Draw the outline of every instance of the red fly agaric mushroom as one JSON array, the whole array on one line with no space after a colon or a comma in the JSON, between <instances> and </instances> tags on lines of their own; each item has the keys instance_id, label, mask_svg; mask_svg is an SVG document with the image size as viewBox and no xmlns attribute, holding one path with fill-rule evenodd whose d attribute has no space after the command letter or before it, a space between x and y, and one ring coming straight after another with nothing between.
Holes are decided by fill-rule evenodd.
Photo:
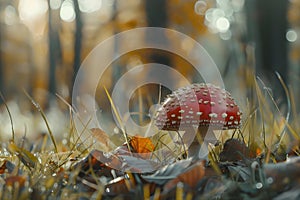
<instances>
[{"instance_id":1,"label":"red fly agaric mushroom","mask_svg":"<svg viewBox=\"0 0 300 200\"><path fill-rule=\"evenodd\" d=\"M241 122L241 111L229 92L219 87L212 84L200 83L189 85L176 90L171 94L169 94L158 110L155 117L155 123L158 128L162 130L175 131L186 131L183 136L184 144L190 145L193 142L200 146L195 138L195 134L194 127L198 129L196 134L200 133L204 141L213 143L217 142L213 130L233 129L238 128ZM193 154L195 150L190 147L189 150L189 154Z\"/></svg>"}]
</instances>

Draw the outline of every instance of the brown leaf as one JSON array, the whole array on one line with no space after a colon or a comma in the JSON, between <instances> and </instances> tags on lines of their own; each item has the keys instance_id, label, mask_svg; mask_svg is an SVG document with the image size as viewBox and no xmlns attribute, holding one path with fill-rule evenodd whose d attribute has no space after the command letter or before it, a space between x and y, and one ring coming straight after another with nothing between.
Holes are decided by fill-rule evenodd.
<instances>
[{"instance_id":1,"label":"brown leaf","mask_svg":"<svg viewBox=\"0 0 300 200\"><path fill-rule=\"evenodd\" d=\"M182 182L191 187L191 188L195 188L198 182L204 177L205 173L205 166L204 168L205 161L198 161L198 162L194 164L186 170L186 171L179 175L174 179L167 182L164 187L164 191L170 191L173 187L177 185L177 183Z\"/></svg>"},{"instance_id":2,"label":"brown leaf","mask_svg":"<svg viewBox=\"0 0 300 200\"><path fill-rule=\"evenodd\" d=\"M230 139L225 142L223 150L220 154L220 161L225 162L223 161L228 161L232 162L242 160L246 158L253 158L255 155L252 154L247 146L241 141L237 139Z\"/></svg>"}]
</instances>

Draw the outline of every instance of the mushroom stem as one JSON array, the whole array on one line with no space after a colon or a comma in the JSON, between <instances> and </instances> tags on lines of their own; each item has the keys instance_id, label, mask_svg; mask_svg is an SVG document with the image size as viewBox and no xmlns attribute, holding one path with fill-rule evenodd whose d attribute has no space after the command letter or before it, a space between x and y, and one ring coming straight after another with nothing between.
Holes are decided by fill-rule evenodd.
<instances>
[{"instance_id":1,"label":"mushroom stem","mask_svg":"<svg viewBox=\"0 0 300 200\"><path fill-rule=\"evenodd\" d=\"M188 151L188 157L196 157L207 158L208 152L208 147L207 147L209 143L216 144L217 140L218 141L214 134L212 129L209 129L209 126L204 126L206 127L200 126L199 126L197 130L196 135L193 134L195 134L195 130L187 129L185 134L184 135L185 141L188 146L189 144ZM186 142L189 141L191 142Z\"/></svg>"}]
</instances>

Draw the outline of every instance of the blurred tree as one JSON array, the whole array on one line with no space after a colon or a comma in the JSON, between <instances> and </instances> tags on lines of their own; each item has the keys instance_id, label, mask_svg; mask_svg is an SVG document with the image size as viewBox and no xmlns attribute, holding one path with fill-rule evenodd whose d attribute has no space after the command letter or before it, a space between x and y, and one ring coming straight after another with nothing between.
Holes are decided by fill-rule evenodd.
<instances>
[{"instance_id":1,"label":"blurred tree","mask_svg":"<svg viewBox=\"0 0 300 200\"><path fill-rule=\"evenodd\" d=\"M55 20L53 20L52 11L50 7L50 0L48 0L48 40L49 46L48 44L49 58L49 78L48 82L49 94L50 92L49 98L52 98L57 91L56 92L57 87L56 82L57 82L56 77L56 69L57 65L61 62L62 56L60 41L57 24L60 23Z\"/></svg>"},{"instance_id":2,"label":"blurred tree","mask_svg":"<svg viewBox=\"0 0 300 200\"><path fill-rule=\"evenodd\" d=\"M4 31L4 26L2 21L0 21L0 92L4 93L4 79L3 75L4 71L3 67L4 68L2 46L3 48L3 35L2 35ZM0 1L0 12L3 13L2 9L3 7L2 3L4 2ZM0 97L0 104L2 104L2 100Z\"/></svg>"},{"instance_id":3,"label":"blurred tree","mask_svg":"<svg viewBox=\"0 0 300 200\"><path fill-rule=\"evenodd\" d=\"M276 90L275 97L279 97L283 95L283 89L281 89L280 83L276 77L274 72L277 71L279 72L285 81L287 81L287 42L286 38L287 24L287 9L288 1L284 0L278 0L275 2L271 0L257 0L255 1L246 1L246 10L247 8L249 34L250 40L255 41L256 53L255 51L256 68L258 75L261 75L265 78L272 84L272 88Z\"/></svg>"},{"instance_id":4,"label":"blurred tree","mask_svg":"<svg viewBox=\"0 0 300 200\"><path fill-rule=\"evenodd\" d=\"M79 6L78 0L73 0L75 13L75 25L76 27L74 39L74 53L73 68L74 72L73 73L73 78L72 80L70 92L72 92L73 88L73 85L78 71L80 67L81 61L81 57L82 41L83 33L82 35L83 24L80 11Z\"/></svg>"},{"instance_id":5,"label":"blurred tree","mask_svg":"<svg viewBox=\"0 0 300 200\"><path fill-rule=\"evenodd\" d=\"M145 6L147 25L150 27L158 27L167 28L168 26L167 4L166 0L146 0L145 2ZM148 61L154 63L165 64L163 65L171 66L171 59L169 55L161 52L156 49L154 49L148 57ZM168 38L165 36L161 38L153 38L153 35L149 34L146 33L146 40L148 40L148 42L156 42L160 44L168 45L169 43ZM163 96L167 95L165 94L170 92L170 91L163 88L162 92L162 96ZM149 76L155 76L155 74L149 74Z\"/></svg>"},{"instance_id":6,"label":"blurred tree","mask_svg":"<svg viewBox=\"0 0 300 200\"><path fill-rule=\"evenodd\" d=\"M3 64L2 51L1 46L2 48L2 38L3 26L1 22L0 23L0 92L5 92L3 91L4 87L3 72ZM2 99L0 99L0 103L2 103ZM1 7L1 2L0 4L0 9Z\"/></svg>"}]
</instances>

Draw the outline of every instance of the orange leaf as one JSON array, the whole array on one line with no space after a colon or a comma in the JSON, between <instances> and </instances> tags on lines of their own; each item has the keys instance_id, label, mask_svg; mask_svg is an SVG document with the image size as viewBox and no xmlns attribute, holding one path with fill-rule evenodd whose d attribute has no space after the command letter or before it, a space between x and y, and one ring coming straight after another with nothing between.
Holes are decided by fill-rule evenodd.
<instances>
[{"instance_id":1,"label":"orange leaf","mask_svg":"<svg viewBox=\"0 0 300 200\"><path fill-rule=\"evenodd\" d=\"M133 149L136 153L150 153L154 151L155 147L151 140L148 138L144 138L139 136L135 136L130 140L130 144Z\"/></svg>"}]
</instances>

